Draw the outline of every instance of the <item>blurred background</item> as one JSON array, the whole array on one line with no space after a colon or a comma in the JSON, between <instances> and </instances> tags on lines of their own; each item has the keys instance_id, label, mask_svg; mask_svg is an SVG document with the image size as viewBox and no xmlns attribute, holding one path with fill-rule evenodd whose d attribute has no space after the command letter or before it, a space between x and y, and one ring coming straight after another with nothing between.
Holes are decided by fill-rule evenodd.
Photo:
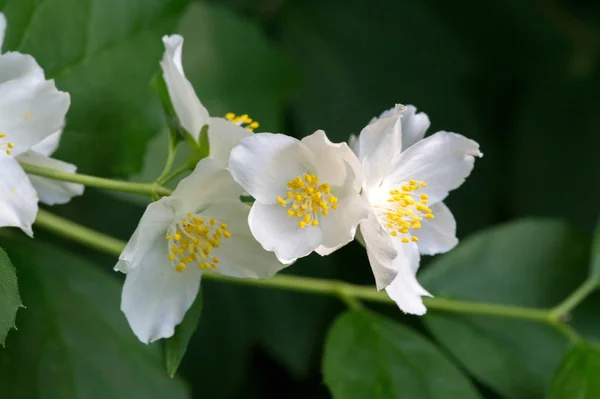
<instances>
[{"instance_id":1,"label":"blurred background","mask_svg":"<svg viewBox=\"0 0 600 399\"><path fill-rule=\"evenodd\" d=\"M536 272L525 272L519 282L483 266L471 283L484 291L504 276L506 286L522 293L547 273L557 292L523 299L523 303L550 306L573 289L586 273L587 246L600 210L600 87L600 1L502 0L449 2L442 0L213 0L110 0L85 4L72 0L0 0L0 7L9 21L4 49L33 54L61 89L72 94L67 130L57 156L77 164L82 173L152 182L164 165L167 137L159 101L149 88L151 77L159 71L163 34L180 33L185 37L182 64L198 95L211 114L246 113L261 123L259 131L284 132L298 138L323 128L334 142L358 133L370 119L397 103L412 104L431 118L430 134L442 130L460 133L479 142L484 155L465 184L446 200L457 220L460 239L491 226L524 217L556 218L522 235L521 247L495 247L497 256L529 248L527 240L553 229L554 223L569 224L561 234L583 245L568 255L546 251ZM322 381L320 365L327 329L344 307L337 299L204 281L202 316L176 379L170 381L160 359L160 343L146 351L134 338L118 308L121 276L111 271L115 259L36 230L39 255L30 255L27 242L4 244L18 272L24 304L5 349L0 349L0 370L6 379L3 398L41 397L48 388L62 398L70 397L317 398L332 397ZM499 369L515 367L526 381L500 380L476 359L461 358L438 332L451 326L439 320L403 316L394 306L371 306L441 345L441 351L469 373L468 377L485 398L542 398L562 353L548 345L537 349L535 360L505 359ZM87 189L86 195L52 212L125 240L134 229L148 200ZM364 249L354 243L326 258L311 256L298 262L285 273L339 279L359 284L374 284ZM436 294L453 293L453 286L438 288L433 275L423 283ZM531 326L513 325L535 342L542 340ZM594 337L600 337L600 324L589 321L582 329ZM35 260L54 261L50 270L33 273ZM466 333L456 345L468 351L473 338ZM564 255L568 259L552 270L547 264ZM545 241L551 250L564 247L563 242ZM36 384L27 383L30 369L36 373ZM421 271L435 267L425 258ZM593 310L600 297L584 305ZM522 350L509 342L511 354ZM90 269L89 275L78 275L84 266ZM471 255L466 249L456 263ZM80 299L96 289L93 299ZM121 363L133 364L133 372Z\"/></svg>"}]
</instances>

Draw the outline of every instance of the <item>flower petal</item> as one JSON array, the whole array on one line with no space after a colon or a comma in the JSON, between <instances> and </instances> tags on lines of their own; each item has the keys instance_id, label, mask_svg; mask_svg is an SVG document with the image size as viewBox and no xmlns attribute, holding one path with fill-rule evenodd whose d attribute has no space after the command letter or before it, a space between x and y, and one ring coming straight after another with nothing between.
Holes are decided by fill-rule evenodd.
<instances>
[{"instance_id":1,"label":"flower petal","mask_svg":"<svg viewBox=\"0 0 600 399\"><path fill-rule=\"evenodd\" d=\"M368 217L367 205L363 197L352 187L347 187L346 192L339 194L338 210L331 210L327 216L320 216L320 226L323 236L321 244L315 251L322 256L328 255L345 245L354 239L357 227L360 221ZM349 170L347 180L354 180L352 171ZM346 169L350 169L350 165L346 162Z\"/></svg>"},{"instance_id":2,"label":"flower petal","mask_svg":"<svg viewBox=\"0 0 600 399\"><path fill-rule=\"evenodd\" d=\"M82 195L84 191L84 185L66 182L33 175L30 175L29 178L38 194L40 201L48 205L63 204L69 202L72 197ZM74 165L42 155L31 150L16 157L18 161L34 165L40 166L65 172L74 173L78 168Z\"/></svg>"},{"instance_id":3,"label":"flower petal","mask_svg":"<svg viewBox=\"0 0 600 399\"><path fill-rule=\"evenodd\" d=\"M148 253L154 249L161 248L166 253L168 249L165 237L168 228L174 220L175 216L173 208L169 205L166 197L148 205L137 227L120 256L114 270L127 273L136 268L140 267L144 262Z\"/></svg>"},{"instance_id":4,"label":"flower petal","mask_svg":"<svg viewBox=\"0 0 600 399\"><path fill-rule=\"evenodd\" d=\"M163 41L165 48L165 52L162 60L160 64L163 72L163 76L166 84L173 107L181 125L197 143L202 127L208 123L209 115L208 111L201 103L196 94L192 85L186 78L183 69L181 59L182 55L183 37L179 35L163 36Z\"/></svg>"},{"instance_id":5,"label":"flower petal","mask_svg":"<svg viewBox=\"0 0 600 399\"><path fill-rule=\"evenodd\" d=\"M322 237L321 231L318 227L310 226L303 228L298 227L298 219L288 216L285 210L279 204L271 205L263 204L259 202L255 202L250 211L248 219L250 229L253 235L266 251L274 251L279 261L285 264L291 264L298 258L306 256L316 249L320 244Z\"/></svg>"},{"instance_id":6,"label":"flower petal","mask_svg":"<svg viewBox=\"0 0 600 399\"><path fill-rule=\"evenodd\" d=\"M377 119L373 121L362 130L358 138L358 153L364 171L365 179L365 189L369 190L380 185L386 174L389 170L391 162L394 156L402 151L402 142L401 117L406 107L398 104L395 108L385 112Z\"/></svg>"},{"instance_id":7,"label":"flower petal","mask_svg":"<svg viewBox=\"0 0 600 399\"><path fill-rule=\"evenodd\" d=\"M219 248L214 248L211 254L217 256L220 260L216 272L228 276L244 278L265 278L273 275L286 266L278 261L274 253L265 251L252 235L248 225L248 217L251 207L238 201L215 204L199 214L203 217L212 218L227 224L227 229L231 234L231 238L219 240Z\"/></svg>"},{"instance_id":8,"label":"flower petal","mask_svg":"<svg viewBox=\"0 0 600 399\"><path fill-rule=\"evenodd\" d=\"M258 133L245 138L232 150L229 164L229 168L234 179L252 196L259 202L266 204L277 204L276 197L287 193L287 183L293 179L304 174L307 170L301 161L299 140L282 134Z\"/></svg>"},{"instance_id":9,"label":"flower petal","mask_svg":"<svg viewBox=\"0 0 600 399\"><path fill-rule=\"evenodd\" d=\"M426 290L421 287L416 278L416 273L419 266L420 258L417 246L413 243L404 244L400 243L396 246L398 251L398 255L394 262L394 268L398 270L398 274L391 284L386 288L386 292L391 299L395 301L399 308L406 313L418 315L422 315L426 313L426 309L421 298L423 296L432 296Z\"/></svg>"},{"instance_id":10,"label":"flower petal","mask_svg":"<svg viewBox=\"0 0 600 399\"><path fill-rule=\"evenodd\" d=\"M0 13L0 54L3 45L6 28L7 24L6 19L3 13Z\"/></svg>"},{"instance_id":11,"label":"flower petal","mask_svg":"<svg viewBox=\"0 0 600 399\"><path fill-rule=\"evenodd\" d=\"M171 337L174 333L174 328L182 321L185 314L192 304L198 292L201 274L200 269L192 268L179 273L172 267L168 258L166 240L162 245L150 246L145 253L141 254L139 266L130 271L126 277L122 292L121 307L133 331L140 341L147 343L163 338Z\"/></svg>"},{"instance_id":12,"label":"flower petal","mask_svg":"<svg viewBox=\"0 0 600 399\"><path fill-rule=\"evenodd\" d=\"M223 118L217 118L211 117L209 120L209 128L208 133L210 149L210 153L209 157L217 161L220 166L224 168L228 166L231 150L244 138L252 135L253 133L248 130L229 121Z\"/></svg>"},{"instance_id":13,"label":"flower petal","mask_svg":"<svg viewBox=\"0 0 600 399\"><path fill-rule=\"evenodd\" d=\"M450 191L460 186L473 168L475 156L482 156L479 150L479 145L474 141L454 133L440 132L420 141L404 151L392 166L392 172L384 179L383 186L388 187L398 186L412 179L417 180L424 180L427 184L427 188L420 190L429 195L429 203L432 205L444 199Z\"/></svg>"},{"instance_id":14,"label":"flower petal","mask_svg":"<svg viewBox=\"0 0 600 399\"><path fill-rule=\"evenodd\" d=\"M45 79L44 72L32 56L15 52L10 52L0 55L0 85L15 80L19 80L23 78L26 78L41 82Z\"/></svg>"},{"instance_id":15,"label":"flower petal","mask_svg":"<svg viewBox=\"0 0 600 399\"><path fill-rule=\"evenodd\" d=\"M0 154L0 173L2 174L0 180L0 227L9 226L19 227L24 232L31 237L33 237L32 225L36 217L38 210L38 197L36 192L28 177L15 159L4 154Z\"/></svg>"},{"instance_id":16,"label":"flower petal","mask_svg":"<svg viewBox=\"0 0 600 399\"><path fill-rule=\"evenodd\" d=\"M70 103L70 98L68 94L57 90L53 81L44 81L30 76L8 81L0 84L0 132L6 135L0 141L6 143L13 143L12 154L16 156L28 150L34 145L40 142L53 133L62 128L66 112ZM2 55L0 58L8 56Z\"/></svg>"},{"instance_id":17,"label":"flower petal","mask_svg":"<svg viewBox=\"0 0 600 399\"><path fill-rule=\"evenodd\" d=\"M399 272L393 268L392 264L397 255L393 242L389 234L380 224L375 213L371 211L368 216L368 218L360 223L360 234L366 246L368 258L375 278L377 289L380 290L390 285Z\"/></svg>"},{"instance_id":18,"label":"flower petal","mask_svg":"<svg viewBox=\"0 0 600 399\"><path fill-rule=\"evenodd\" d=\"M53 154L56 150L58 148L59 144L63 131L64 130L60 129L48 136L44 139L36 144L32 146L31 150L37 153L42 155L49 156Z\"/></svg>"},{"instance_id":19,"label":"flower petal","mask_svg":"<svg viewBox=\"0 0 600 399\"><path fill-rule=\"evenodd\" d=\"M429 117L424 112L417 113L416 107L407 104L405 112L402 115L402 151L404 151L414 144L423 139L430 124Z\"/></svg>"},{"instance_id":20,"label":"flower petal","mask_svg":"<svg viewBox=\"0 0 600 399\"><path fill-rule=\"evenodd\" d=\"M323 130L319 130L314 133L303 138L300 143L301 152L306 160L304 164L313 166L315 170L311 170L319 177L320 181L328 183L333 186L340 186L347 185L359 191L362 184L363 176L360 162L349 146L345 143L332 143L328 138ZM353 179L348 181L349 175L347 165L353 173Z\"/></svg>"},{"instance_id":21,"label":"flower petal","mask_svg":"<svg viewBox=\"0 0 600 399\"><path fill-rule=\"evenodd\" d=\"M229 200L230 201L236 200L238 201L243 192L242 188L235 182L231 176L230 172L220 166L215 160L208 158L204 158L197 165L194 171L188 176L180 181L176 188L171 196L165 199L175 210L176 214L187 213L189 212L194 213L201 211L211 204Z\"/></svg>"},{"instance_id":22,"label":"flower petal","mask_svg":"<svg viewBox=\"0 0 600 399\"><path fill-rule=\"evenodd\" d=\"M421 254L432 255L446 252L455 247L458 243L456 236L456 222L451 212L443 202L439 202L431 207L435 219L431 220L425 219L422 223L422 227L414 233L419 237L418 247Z\"/></svg>"}]
</instances>

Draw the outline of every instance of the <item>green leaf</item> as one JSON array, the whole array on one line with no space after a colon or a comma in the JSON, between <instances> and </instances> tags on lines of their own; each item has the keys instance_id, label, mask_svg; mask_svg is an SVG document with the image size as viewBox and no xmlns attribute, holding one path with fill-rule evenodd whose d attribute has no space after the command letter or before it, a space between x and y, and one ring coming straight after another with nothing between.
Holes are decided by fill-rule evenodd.
<instances>
[{"instance_id":1,"label":"green leaf","mask_svg":"<svg viewBox=\"0 0 600 399\"><path fill-rule=\"evenodd\" d=\"M36 240L3 238L2 243L8 250L13 261L19 265L21 293L28 306L18 317L19 333L9 337L6 351L0 353L0 398L39 398L58 397L66 399L151 397L156 398L188 398L187 391L179 380L169 378L164 372L158 348L145 346L135 338L119 308L121 286L114 272L102 272L86 261Z\"/></svg>"},{"instance_id":2,"label":"green leaf","mask_svg":"<svg viewBox=\"0 0 600 399\"><path fill-rule=\"evenodd\" d=\"M470 237L451 252L437 259L420 277L421 284L434 295L472 301L540 308L550 308L565 298L581 284L587 276L589 240L564 222L542 219L526 219L485 230ZM532 321L481 316L455 315L430 311L424 320L429 330L475 377L507 398L540 398L544 396L553 373L570 344L568 339L551 326Z\"/></svg>"},{"instance_id":3,"label":"green leaf","mask_svg":"<svg viewBox=\"0 0 600 399\"><path fill-rule=\"evenodd\" d=\"M579 343L566 355L555 376L552 382L548 399L596 399L600 397L600 350L586 343Z\"/></svg>"},{"instance_id":4,"label":"green leaf","mask_svg":"<svg viewBox=\"0 0 600 399\"><path fill-rule=\"evenodd\" d=\"M165 347L165 356L167 372L172 377L174 376L187 350L189 342L197 328L200 318L202 310L202 293L199 292L192 306L187 312L182 322L176 327L174 335L166 340Z\"/></svg>"},{"instance_id":5,"label":"green leaf","mask_svg":"<svg viewBox=\"0 0 600 399\"><path fill-rule=\"evenodd\" d=\"M15 326L15 320L17 311L22 305L17 282L16 272L8 256L4 250L0 248L0 345L4 346L9 330Z\"/></svg>"},{"instance_id":6,"label":"green leaf","mask_svg":"<svg viewBox=\"0 0 600 399\"><path fill-rule=\"evenodd\" d=\"M591 277L595 279L600 282L600 219L597 224L592 243L591 262L590 267L590 271Z\"/></svg>"},{"instance_id":7,"label":"green leaf","mask_svg":"<svg viewBox=\"0 0 600 399\"><path fill-rule=\"evenodd\" d=\"M58 89L71 93L71 107L67 116L67 126L56 157L76 164L85 173L105 175L127 175L140 170L146 142L164 125L159 103L148 87L150 80L159 68L159 60L163 50L161 36L173 29L188 0L114 0L92 1L64 0L8 0L2 8L8 20L8 26L5 50L14 50L33 55L44 69L47 77L55 79Z\"/></svg>"},{"instance_id":8,"label":"green leaf","mask_svg":"<svg viewBox=\"0 0 600 399\"><path fill-rule=\"evenodd\" d=\"M434 345L411 330L393 321L366 311L349 311L340 316L332 327L327 338L323 363L323 372L325 381L335 398L351 399L356 398L398 398L457 399L482 398L469 381Z\"/></svg>"}]
</instances>

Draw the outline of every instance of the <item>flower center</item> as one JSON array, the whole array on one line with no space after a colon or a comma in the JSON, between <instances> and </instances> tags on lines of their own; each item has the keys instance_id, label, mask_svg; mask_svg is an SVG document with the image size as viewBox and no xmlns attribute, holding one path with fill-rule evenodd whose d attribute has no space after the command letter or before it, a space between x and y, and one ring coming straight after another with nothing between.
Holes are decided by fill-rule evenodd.
<instances>
[{"instance_id":1,"label":"flower center","mask_svg":"<svg viewBox=\"0 0 600 399\"><path fill-rule=\"evenodd\" d=\"M221 238L228 239L232 236L227 229L227 225L212 218L207 220L189 213L185 217L180 220L169 227L166 237L169 247L169 258L176 271L180 272L190 266L195 265L201 269L218 269L217 265L220 261L218 257L212 256L213 249L218 248Z\"/></svg>"},{"instance_id":2,"label":"flower center","mask_svg":"<svg viewBox=\"0 0 600 399\"><path fill-rule=\"evenodd\" d=\"M393 237L401 237L402 243L419 242L418 237L412 233L421 228L421 222L424 218L429 219L434 219L434 215L428 205L428 196L423 193L419 195L417 192L421 187L426 187L426 183L422 181L409 180L407 184L402 185L399 190L395 189L388 192L390 196L387 202L389 205L383 207L385 211L386 226Z\"/></svg>"},{"instance_id":3,"label":"flower center","mask_svg":"<svg viewBox=\"0 0 600 399\"><path fill-rule=\"evenodd\" d=\"M235 114L230 112L225 115L225 118L232 123L245 128L246 129L253 132L257 128L259 127L259 123L250 118L247 114L245 114L238 116Z\"/></svg>"},{"instance_id":4,"label":"flower center","mask_svg":"<svg viewBox=\"0 0 600 399\"><path fill-rule=\"evenodd\" d=\"M3 141L2 139L6 138L7 134L3 132L1 133L0 134L0 150L5 152L8 156L12 154L12 148L14 148L14 144L12 142L8 141Z\"/></svg>"},{"instance_id":5,"label":"flower center","mask_svg":"<svg viewBox=\"0 0 600 399\"><path fill-rule=\"evenodd\" d=\"M304 176L293 179L287 183L287 192L285 198L278 196L277 201L282 207L287 208L287 212L288 216L300 219L297 226L304 228L309 225L314 226L319 224L319 214L325 216L329 214L329 208L336 211L337 207L338 198L330 193L330 187L327 183L319 185L318 177L313 174L305 174Z\"/></svg>"}]
</instances>

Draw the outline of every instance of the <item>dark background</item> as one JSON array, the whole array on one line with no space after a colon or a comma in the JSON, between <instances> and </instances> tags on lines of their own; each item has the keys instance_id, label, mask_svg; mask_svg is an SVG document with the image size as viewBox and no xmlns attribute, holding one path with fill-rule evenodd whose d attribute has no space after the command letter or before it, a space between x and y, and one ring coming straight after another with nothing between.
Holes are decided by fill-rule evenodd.
<instances>
[{"instance_id":1,"label":"dark background","mask_svg":"<svg viewBox=\"0 0 600 399\"><path fill-rule=\"evenodd\" d=\"M570 222L578 233L589 235L597 221L600 205L600 71L599 67L600 9L599 1L507 0L476 1L416 0L339 1L335 0L231 0L223 1L172 2L164 10L177 9L164 25L152 28L154 64L141 67L150 74L158 71L160 36L174 30L185 35L184 67L200 98L214 116L228 112L247 113L261 123L261 131L284 132L300 138L322 127L333 141L346 141L351 133L357 134L371 118L397 103L412 104L429 115L432 123L430 134L440 130L457 132L479 142L483 153L468 181L446 200L457 220L459 238L515 218L537 216L556 218ZM195 398L330 398L322 382L320 363L327 328L344 307L337 299L204 281L202 318L179 371ZM166 138L164 131L156 136L143 163L140 149L132 157L127 148L147 142L157 129L138 141L86 141L80 138L81 112L75 108L59 157L79 163L81 172L149 180L162 168ZM85 196L52 211L122 239L128 239L144 209L127 198L89 189ZM360 284L374 284L364 249L354 243L326 258L311 256L298 262L285 273L340 279ZM129 133L159 119L157 98L146 92L151 111L133 109L143 122L127 124L111 106L101 102L86 121L104 128L118 122ZM57 243L71 252L87 256L109 274L115 260L38 231L38 239ZM420 318L403 316L394 306L371 307L427 335ZM476 383L487 398L501 398L484 384ZM95 155L76 155L83 143L94 150ZM52 70L51 56L38 58L44 67ZM122 101L114 88L105 93ZM10 35L10 14L8 45L20 42ZM73 102L84 99L74 88ZM95 107L92 94L85 105ZM23 294L26 305L34 301Z\"/></svg>"}]
</instances>

